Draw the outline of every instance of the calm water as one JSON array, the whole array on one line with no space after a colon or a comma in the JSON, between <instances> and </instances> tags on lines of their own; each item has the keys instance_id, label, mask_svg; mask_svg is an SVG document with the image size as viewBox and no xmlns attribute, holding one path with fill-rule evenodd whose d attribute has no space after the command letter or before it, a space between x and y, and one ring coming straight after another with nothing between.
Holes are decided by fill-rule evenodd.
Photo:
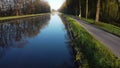
<instances>
[{"instance_id":1,"label":"calm water","mask_svg":"<svg viewBox=\"0 0 120 68\"><path fill-rule=\"evenodd\" d=\"M66 29L59 16L56 13L55 15L45 14L46 15L41 15L43 16L29 18L17 20L0 23L0 68L75 68L74 66L74 62L72 54L72 51L70 47L68 42L69 40Z\"/></svg>"}]
</instances>

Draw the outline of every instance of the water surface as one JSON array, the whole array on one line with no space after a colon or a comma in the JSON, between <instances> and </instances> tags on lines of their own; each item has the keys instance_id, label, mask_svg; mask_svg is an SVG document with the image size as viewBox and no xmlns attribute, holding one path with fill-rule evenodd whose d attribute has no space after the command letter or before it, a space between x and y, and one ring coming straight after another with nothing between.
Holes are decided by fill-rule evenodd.
<instances>
[{"instance_id":1,"label":"water surface","mask_svg":"<svg viewBox=\"0 0 120 68\"><path fill-rule=\"evenodd\" d=\"M35 17L22 19L10 21L2 22L0 24L0 68L74 68L74 63L72 53L72 51L70 47L68 42L69 40L66 29L59 16L56 14L54 15L46 14L41 16Z\"/></svg>"}]
</instances>

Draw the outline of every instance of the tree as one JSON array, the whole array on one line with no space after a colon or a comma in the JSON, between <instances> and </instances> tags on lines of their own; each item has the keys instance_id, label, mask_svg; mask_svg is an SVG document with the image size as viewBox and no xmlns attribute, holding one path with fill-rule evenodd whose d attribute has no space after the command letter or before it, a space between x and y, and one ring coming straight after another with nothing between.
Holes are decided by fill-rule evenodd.
<instances>
[{"instance_id":1,"label":"tree","mask_svg":"<svg viewBox=\"0 0 120 68\"><path fill-rule=\"evenodd\" d=\"M97 1L97 5L96 16L95 22L96 24L99 20L100 10L100 0Z\"/></svg>"},{"instance_id":2,"label":"tree","mask_svg":"<svg viewBox=\"0 0 120 68\"><path fill-rule=\"evenodd\" d=\"M79 16L81 19L81 0L79 0Z\"/></svg>"},{"instance_id":3,"label":"tree","mask_svg":"<svg viewBox=\"0 0 120 68\"><path fill-rule=\"evenodd\" d=\"M49 4L45 1L41 0L0 0L0 16L7 16L14 15L18 16L16 15L30 14L34 14L43 12L47 13L45 12L50 12L50 8Z\"/></svg>"},{"instance_id":4,"label":"tree","mask_svg":"<svg viewBox=\"0 0 120 68\"><path fill-rule=\"evenodd\" d=\"M19 14L19 9L20 5L19 0L13 0L14 6L14 8L13 11L14 9L14 13L17 17Z\"/></svg>"},{"instance_id":5,"label":"tree","mask_svg":"<svg viewBox=\"0 0 120 68\"><path fill-rule=\"evenodd\" d=\"M88 0L86 0L86 20L88 17Z\"/></svg>"}]
</instances>

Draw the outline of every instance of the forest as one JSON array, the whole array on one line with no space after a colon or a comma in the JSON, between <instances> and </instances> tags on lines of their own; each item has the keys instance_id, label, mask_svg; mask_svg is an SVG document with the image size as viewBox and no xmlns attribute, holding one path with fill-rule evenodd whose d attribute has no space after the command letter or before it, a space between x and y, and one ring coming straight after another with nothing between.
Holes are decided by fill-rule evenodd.
<instances>
[{"instance_id":1,"label":"forest","mask_svg":"<svg viewBox=\"0 0 120 68\"><path fill-rule=\"evenodd\" d=\"M70 14L86 18L87 20L87 18L92 19L96 20L94 21L96 22L100 21L109 23L114 24L118 24L116 25L120 24L120 0L66 0L66 1L59 10L60 11L64 13Z\"/></svg>"},{"instance_id":2,"label":"forest","mask_svg":"<svg viewBox=\"0 0 120 68\"><path fill-rule=\"evenodd\" d=\"M50 12L50 7L48 3L48 2L41 0L0 0L0 17L7 16L15 16L16 14L16 16L20 15L33 14L44 13L42 12L46 13L44 12Z\"/></svg>"}]
</instances>

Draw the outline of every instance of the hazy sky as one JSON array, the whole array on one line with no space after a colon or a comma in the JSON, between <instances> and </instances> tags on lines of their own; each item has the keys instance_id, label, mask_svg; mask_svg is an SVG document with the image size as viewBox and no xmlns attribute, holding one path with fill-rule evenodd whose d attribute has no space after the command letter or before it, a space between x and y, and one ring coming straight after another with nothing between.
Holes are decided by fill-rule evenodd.
<instances>
[{"instance_id":1,"label":"hazy sky","mask_svg":"<svg viewBox=\"0 0 120 68\"><path fill-rule=\"evenodd\" d=\"M61 5L66 1L64 0L45 0L48 1L49 5L50 3L51 9L55 9L55 10L59 9Z\"/></svg>"}]
</instances>

